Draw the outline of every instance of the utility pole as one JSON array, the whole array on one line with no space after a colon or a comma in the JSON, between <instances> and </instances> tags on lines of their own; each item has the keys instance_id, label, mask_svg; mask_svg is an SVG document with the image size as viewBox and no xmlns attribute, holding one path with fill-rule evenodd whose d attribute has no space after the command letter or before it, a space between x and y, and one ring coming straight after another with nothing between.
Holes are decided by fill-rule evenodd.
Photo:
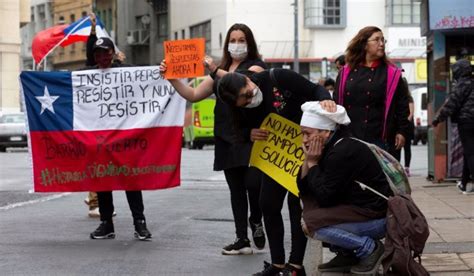
<instances>
[{"instance_id":1,"label":"utility pole","mask_svg":"<svg viewBox=\"0 0 474 276\"><path fill-rule=\"evenodd\" d=\"M298 0L294 0L294 46L294 59L293 68L295 72L299 73L299 58L298 39L299 39L298 32Z\"/></svg>"}]
</instances>

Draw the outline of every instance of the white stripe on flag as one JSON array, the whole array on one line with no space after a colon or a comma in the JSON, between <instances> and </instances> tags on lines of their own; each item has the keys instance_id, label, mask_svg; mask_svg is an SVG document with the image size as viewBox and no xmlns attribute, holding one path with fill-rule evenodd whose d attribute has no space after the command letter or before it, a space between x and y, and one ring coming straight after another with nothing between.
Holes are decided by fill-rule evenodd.
<instances>
[{"instance_id":1,"label":"white stripe on flag","mask_svg":"<svg viewBox=\"0 0 474 276\"><path fill-rule=\"evenodd\" d=\"M174 89L169 82L160 76L158 66L151 66L147 67L125 67L96 70L76 71L72 72L73 106L73 130L103 130L144 128L163 126L182 126L184 122L185 101Z\"/></svg>"}]
</instances>

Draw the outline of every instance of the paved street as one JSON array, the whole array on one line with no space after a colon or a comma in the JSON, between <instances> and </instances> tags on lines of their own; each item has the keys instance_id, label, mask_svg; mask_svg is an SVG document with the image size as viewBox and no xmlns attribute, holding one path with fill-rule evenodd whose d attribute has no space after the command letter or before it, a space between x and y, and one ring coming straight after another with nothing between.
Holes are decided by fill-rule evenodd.
<instances>
[{"instance_id":1,"label":"paved street","mask_svg":"<svg viewBox=\"0 0 474 276\"><path fill-rule=\"evenodd\" d=\"M89 240L88 235L98 224L98 220L87 217L87 209L83 202L86 193L58 194L27 194L30 187L27 153L23 151L0 154L1 167L0 172L0 275L201 275L249 275L261 269L264 260L269 260L268 248L251 256L223 256L220 252L221 247L233 240L234 236L228 189L221 173L212 171L213 147L206 147L203 151L182 149L182 184L180 188L148 192L144 192L145 211L150 229L155 237L149 242L134 241L131 215L123 192L114 192L117 215L115 222L117 238L113 240L99 241ZM413 174L414 196L418 204L428 218L432 232L426 252L425 264L430 265L430 271L443 275L470 275L474 266L473 246L474 242L472 205L474 197L459 195L453 185L434 186L423 180L427 172L426 146L415 146L413 150L412 170ZM311 256L314 246L312 242L307 251L306 266L308 270L315 266ZM453 232L454 224L459 225L459 232ZM440 263L449 266L440 270ZM324 258L330 258L326 251ZM286 209L284 217L287 223Z\"/></svg>"}]
</instances>

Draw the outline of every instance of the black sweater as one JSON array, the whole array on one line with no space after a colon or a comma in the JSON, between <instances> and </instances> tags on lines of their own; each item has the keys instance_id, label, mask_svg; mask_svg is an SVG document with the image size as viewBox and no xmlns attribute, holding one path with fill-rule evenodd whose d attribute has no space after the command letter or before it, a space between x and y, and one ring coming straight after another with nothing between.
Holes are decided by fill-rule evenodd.
<instances>
[{"instance_id":1,"label":"black sweater","mask_svg":"<svg viewBox=\"0 0 474 276\"><path fill-rule=\"evenodd\" d=\"M276 113L293 122L299 125L302 115L301 105L308 101L315 101L332 100L331 96L327 90L320 85L313 83L297 73L293 71L285 69L273 69L275 82L274 84L270 77L270 71L266 70L250 77L253 82L259 87L263 95L263 102L258 106L254 108L239 108L242 124L246 125L250 128L259 128L266 116L271 113ZM273 86L276 86L284 98L284 102L285 107L279 111L275 108L274 104L277 100L273 92Z\"/></svg>"}]
</instances>

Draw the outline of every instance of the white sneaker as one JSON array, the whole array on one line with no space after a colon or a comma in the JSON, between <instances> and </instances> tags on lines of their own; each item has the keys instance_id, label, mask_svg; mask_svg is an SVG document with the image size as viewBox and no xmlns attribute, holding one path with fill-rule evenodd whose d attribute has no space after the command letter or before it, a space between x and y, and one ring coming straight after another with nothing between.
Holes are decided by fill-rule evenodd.
<instances>
[{"instance_id":1,"label":"white sneaker","mask_svg":"<svg viewBox=\"0 0 474 276\"><path fill-rule=\"evenodd\" d=\"M94 208L90 210L89 209L88 215L89 217L96 218L100 217L100 214L99 209L100 208L96 207Z\"/></svg>"},{"instance_id":2,"label":"white sneaker","mask_svg":"<svg viewBox=\"0 0 474 276\"><path fill-rule=\"evenodd\" d=\"M467 183L465 187L465 191L463 191L463 194L474 194L474 184L472 183Z\"/></svg>"}]
</instances>

